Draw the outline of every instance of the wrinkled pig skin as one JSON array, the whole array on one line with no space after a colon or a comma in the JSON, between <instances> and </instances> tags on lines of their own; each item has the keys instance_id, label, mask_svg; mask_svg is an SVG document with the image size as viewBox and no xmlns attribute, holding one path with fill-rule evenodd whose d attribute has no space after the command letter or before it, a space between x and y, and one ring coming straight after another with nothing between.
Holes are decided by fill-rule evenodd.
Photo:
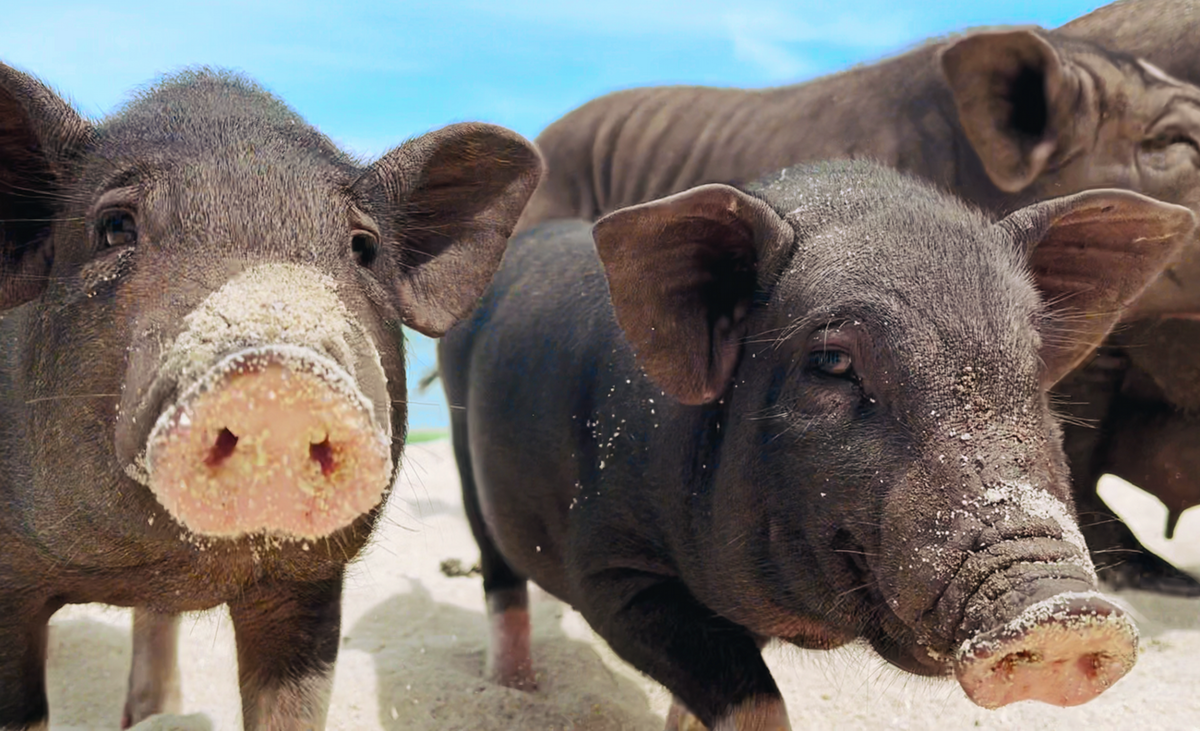
<instances>
[{"instance_id":1,"label":"wrinkled pig skin","mask_svg":"<svg viewBox=\"0 0 1200 731\"><path fill-rule=\"evenodd\" d=\"M1032 202L1095 188L1124 188L1200 210L1200 68L1190 61L1200 55L1200 12L1191 0L1139 0L1099 10L1058 30L1020 29L985 31L931 42L905 54L797 85L757 90L677 86L625 90L594 99L548 126L535 140L547 159L548 173L518 223L518 231L548 219L577 216L592 220L611 211L705 183L745 181L789 165L825 159L867 158L916 174L999 217ZM1111 421L1100 408L1114 393L1090 393L1104 373L1064 383L1061 402L1074 403L1090 395L1098 399L1085 425L1067 427L1067 439L1084 534L1108 584L1200 597L1200 582L1144 548L1124 524L1116 523L1096 494L1096 423ZM1200 309L1200 243L1193 243L1144 295L1138 313L1142 317ZM1195 382L1175 386L1200 394Z\"/></svg>"},{"instance_id":2,"label":"wrinkled pig skin","mask_svg":"<svg viewBox=\"0 0 1200 731\"><path fill-rule=\"evenodd\" d=\"M548 222L512 239L502 267L476 311L439 342L439 369L451 410L452 436L471 527L478 543L492 633L486 672L496 681L517 689L537 686L529 651L526 578L573 605L620 656L674 692L673 728L786 729L786 712L759 648L772 637L810 648L832 648L862 636L889 662L925 676L954 672L971 699L990 708L1028 697L1066 706L1087 701L1128 671L1136 657L1136 631L1128 617L1096 592L1097 578L1072 514L1069 475L1046 390L1089 355L1130 303L1194 234L1191 211L1125 191L1101 190L1034 204L994 224L959 202L893 170L859 161L787 169L745 189L713 184L607 215L598 222Z\"/></svg>"},{"instance_id":3,"label":"wrinkled pig skin","mask_svg":"<svg viewBox=\"0 0 1200 731\"><path fill-rule=\"evenodd\" d=\"M1064 437L1077 477L1080 518L1090 542L1122 548L1137 547L1137 542L1093 489L1104 473L1117 474L1158 498L1169 510L1168 536L1182 511L1200 503L1200 354L1200 324L1194 322L1200 309L1200 254L1196 251L1166 271L1155 309L1184 318L1144 319L1116 332L1108 356L1087 367L1095 372L1064 385L1063 394L1067 410L1084 421L1064 425ZM1057 33L1091 41L1146 59L1174 78L1193 84L1200 84L1200 3L1196 0L1134 0L1109 4L1062 26ZM1198 596L1200 586L1184 577L1161 571L1154 556L1117 550L1095 556L1098 566L1112 564L1101 572L1112 584ZM1083 407L1078 402L1089 397L1111 406L1107 409ZM1101 393L1095 393L1100 382L1108 387Z\"/></svg>"},{"instance_id":4,"label":"wrinkled pig skin","mask_svg":"<svg viewBox=\"0 0 1200 731\"><path fill-rule=\"evenodd\" d=\"M148 88L112 117L93 125L33 77L0 64L0 730L39 728L48 722L45 680L47 621L65 603L99 602L135 607L134 656L123 726L179 704L175 647L178 613L227 604L234 624L245 729L323 728L338 645L343 571L367 541L400 462L406 427L403 324L435 338L471 311L502 258L508 236L543 170L540 156L527 140L497 126L469 123L453 125L406 142L369 166L351 159L273 96L233 74L202 69L184 72Z\"/></svg>"}]
</instances>

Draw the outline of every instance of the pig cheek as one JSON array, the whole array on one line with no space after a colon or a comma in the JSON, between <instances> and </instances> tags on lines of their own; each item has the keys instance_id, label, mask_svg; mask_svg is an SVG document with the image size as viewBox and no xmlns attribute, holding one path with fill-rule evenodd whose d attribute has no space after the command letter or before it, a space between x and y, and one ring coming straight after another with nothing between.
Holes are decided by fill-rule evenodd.
<instances>
[{"instance_id":1,"label":"pig cheek","mask_svg":"<svg viewBox=\"0 0 1200 731\"><path fill-rule=\"evenodd\" d=\"M166 509L193 532L209 536L232 537L261 531L301 538L320 538L346 526L379 504L391 471L390 445L363 410L314 376L271 365L261 371L236 374L170 416L171 422L150 444L151 489Z\"/></svg>"}]
</instances>

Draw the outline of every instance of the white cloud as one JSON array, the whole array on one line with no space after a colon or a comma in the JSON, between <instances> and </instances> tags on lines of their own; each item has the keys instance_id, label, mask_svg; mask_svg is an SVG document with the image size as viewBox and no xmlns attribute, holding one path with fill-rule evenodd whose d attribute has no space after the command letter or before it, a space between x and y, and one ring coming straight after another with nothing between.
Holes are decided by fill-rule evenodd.
<instances>
[{"instance_id":1,"label":"white cloud","mask_svg":"<svg viewBox=\"0 0 1200 731\"><path fill-rule=\"evenodd\" d=\"M770 79L778 81L795 78L814 68L797 47L813 43L877 52L896 49L912 40L911 8L898 8L895 3L856 2L851 12L844 3L821 2L799 7L797 3L768 0L741 3L735 10L724 0L607 0L603 2L564 2L560 0L512 0L505 2L466 0L465 5L474 11L525 24L557 27L569 33L623 37L651 36L729 42L736 58L759 67Z\"/></svg>"}]
</instances>

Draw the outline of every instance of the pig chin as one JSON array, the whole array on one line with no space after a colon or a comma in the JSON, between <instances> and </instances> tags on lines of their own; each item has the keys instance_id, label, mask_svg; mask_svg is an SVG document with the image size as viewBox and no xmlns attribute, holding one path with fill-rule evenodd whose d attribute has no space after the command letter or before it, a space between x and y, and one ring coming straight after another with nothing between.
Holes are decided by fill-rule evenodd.
<instances>
[{"instance_id":1,"label":"pig chin","mask_svg":"<svg viewBox=\"0 0 1200 731\"><path fill-rule=\"evenodd\" d=\"M148 437L145 457L149 488L167 511L194 534L230 538L259 533L304 539L324 537L346 526L378 505L391 479L392 465L389 434L375 423L373 406L339 364L308 349L287 345L245 349L226 356L186 389L159 417Z\"/></svg>"}]
</instances>

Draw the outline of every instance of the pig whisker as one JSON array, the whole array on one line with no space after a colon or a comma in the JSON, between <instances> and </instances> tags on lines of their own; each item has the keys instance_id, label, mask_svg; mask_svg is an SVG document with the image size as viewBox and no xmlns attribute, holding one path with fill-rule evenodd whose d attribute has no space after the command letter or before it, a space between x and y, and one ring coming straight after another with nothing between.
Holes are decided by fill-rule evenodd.
<instances>
[{"instance_id":1,"label":"pig whisker","mask_svg":"<svg viewBox=\"0 0 1200 731\"><path fill-rule=\"evenodd\" d=\"M430 402L422 402L403 399L392 399L390 403L398 404L439 407L443 405L441 404ZM448 404L448 408L452 409L465 410L465 406L463 406Z\"/></svg>"},{"instance_id":2,"label":"pig whisker","mask_svg":"<svg viewBox=\"0 0 1200 731\"><path fill-rule=\"evenodd\" d=\"M871 588L873 582L867 582L842 592L834 596L835 601L832 604L831 608L834 609L838 608L842 602L843 598L847 597L856 592Z\"/></svg>"},{"instance_id":3,"label":"pig whisker","mask_svg":"<svg viewBox=\"0 0 1200 731\"><path fill-rule=\"evenodd\" d=\"M90 394L67 394L34 398L25 401L26 405L51 401L74 399L99 398L112 398L119 397L120 393L92 393Z\"/></svg>"},{"instance_id":4,"label":"pig whisker","mask_svg":"<svg viewBox=\"0 0 1200 731\"><path fill-rule=\"evenodd\" d=\"M870 552L857 550L845 549L834 549L833 552L838 553L858 555L865 556L878 556L879 554L874 552Z\"/></svg>"},{"instance_id":5,"label":"pig whisker","mask_svg":"<svg viewBox=\"0 0 1200 731\"><path fill-rule=\"evenodd\" d=\"M14 181L6 183L6 188L15 192L26 193L30 194L29 198L35 200L43 200L48 199L66 203L82 202L85 199L80 196L65 194L51 188L37 188L21 185Z\"/></svg>"},{"instance_id":6,"label":"pig whisker","mask_svg":"<svg viewBox=\"0 0 1200 731\"><path fill-rule=\"evenodd\" d=\"M1101 519L1095 521L1091 524L1098 525L1103 525L1121 522L1119 518L1102 513L1092 512L1080 513L1080 517L1086 516L1096 518L1098 515Z\"/></svg>"},{"instance_id":7,"label":"pig whisker","mask_svg":"<svg viewBox=\"0 0 1200 731\"><path fill-rule=\"evenodd\" d=\"M1060 423L1090 429L1098 427L1099 419L1091 419L1074 415L1057 409L1052 409L1053 415Z\"/></svg>"},{"instance_id":8,"label":"pig whisker","mask_svg":"<svg viewBox=\"0 0 1200 731\"><path fill-rule=\"evenodd\" d=\"M424 483L423 474L428 474L427 470L422 470L418 473L420 465L415 463L411 460L406 460L402 466L402 469L410 474L410 478L409 482L413 496L414 505L420 510L420 497L417 495L416 488L418 482L425 494L425 500L432 514L433 509L433 502L428 490L428 486Z\"/></svg>"},{"instance_id":9,"label":"pig whisker","mask_svg":"<svg viewBox=\"0 0 1200 731\"><path fill-rule=\"evenodd\" d=\"M758 411L749 413L746 418L753 421L762 420L768 420L780 418L786 416L787 412L785 408L777 406L766 407Z\"/></svg>"},{"instance_id":10,"label":"pig whisker","mask_svg":"<svg viewBox=\"0 0 1200 731\"><path fill-rule=\"evenodd\" d=\"M420 532L420 528L416 528L410 527L397 520L396 516L388 515L383 518L383 519L386 524L408 532L415 533ZM413 517L409 513L398 508L392 508L394 509L398 509L403 513L405 517ZM418 519L417 523L421 523Z\"/></svg>"},{"instance_id":11,"label":"pig whisker","mask_svg":"<svg viewBox=\"0 0 1200 731\"><path fill-rule=\"evenodd\" d=\"M67 223L86 220L81 217L52 217L48 218L14 218L0 219L0 223L33 223L37 222L48 223Z\"/></svg>"}]
</instances>

